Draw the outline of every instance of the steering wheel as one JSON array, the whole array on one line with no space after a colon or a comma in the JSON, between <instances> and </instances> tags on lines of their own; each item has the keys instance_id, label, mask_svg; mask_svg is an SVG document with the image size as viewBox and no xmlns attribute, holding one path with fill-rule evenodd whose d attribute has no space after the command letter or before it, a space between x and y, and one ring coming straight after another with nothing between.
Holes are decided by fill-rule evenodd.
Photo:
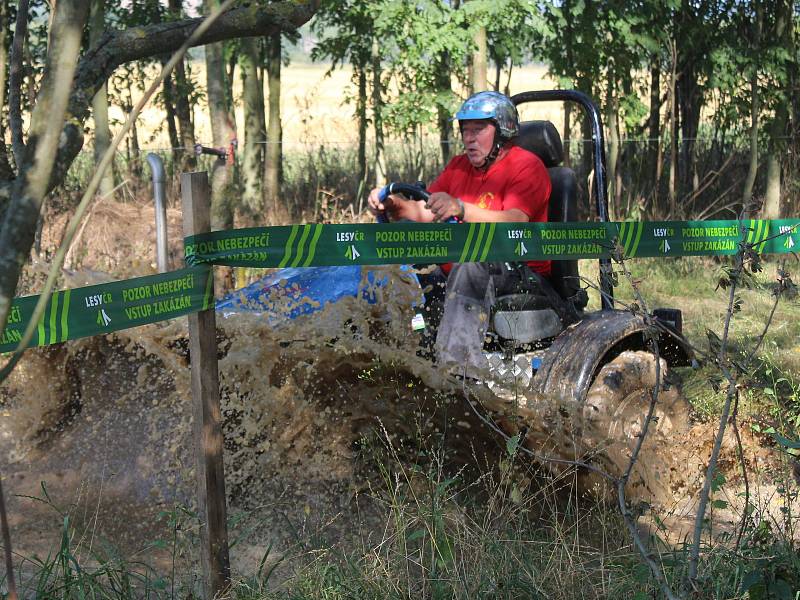
<instances>
[{"instance_id":1,"label":"steering wheel","mask_svg":"<svg viewBox=\"0 0 800 600\"><path fill-rule=\"evenodd\" d=\"M431 194L426 190L423 183L412 184L399 182L393 182L383 187L379 192L378 196L380 201L383 202L387 199L389 195L398 193L403 194L407 197L414 200L427 201ZM384 213L377 214L377 220L380 224L389 222Z\"/></svg>"},{"instance_id":2,"label":"steering wheel","mask_svg":"<svg viewBox=\"0 0 800 600\"><path fill-rule=\"evenodd\" d=\"M401 193L412 199L417 200L427 201L430 195L425 189L423 183L413 184L397 182L393 182L383 187L379 193L379 199L382 203L390 194Z\"/></svg>"}]
</instances>

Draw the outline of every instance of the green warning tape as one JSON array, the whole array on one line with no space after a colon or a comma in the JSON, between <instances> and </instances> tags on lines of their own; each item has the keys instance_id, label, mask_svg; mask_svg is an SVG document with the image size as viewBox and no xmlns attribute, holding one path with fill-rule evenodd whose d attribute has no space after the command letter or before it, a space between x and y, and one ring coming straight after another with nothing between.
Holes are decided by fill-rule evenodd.
<instances>
[{"instance_id":1,"label":"green warning tape","mask_svg":"<svg viewBox=\"0 0 800 600\"><path fill-rule=\"evenodd\" d=\"M204 265L162 274L56 292L51 296L44 313L37 325L37 331L29 346L41 346L69 340L112 332L161 321L196 312L212 305L212 268ZM40 296L28 296L14 299L6 328L0 341L0 353L16 350Z\"/></svg>"},{"instance_id":2,"label":"green warning tape","mask_svg":"<svg viewBox=\"0 0 800 600\"><path fill-rule=\"evenodd\" d=\"M221 231L189 237L185 239L185 256L189 264L209 264L250 267L319 266L531 260L560 260L609 258L619 253L627 257L667 257L736 254L741 243L753 244L759 253L792 253L800 240L800 219L781 220L625 222L597 223L527 223L420 224L416 223L334 225L301 225Z\"/></svg>"},{"instance_id":3,"label":"green warning tape","mask_svg":"<svg viewBox=\"0 0 800 600\"><path fill-rule=\"evenodd\" d=\"M742 243L750 244L759 253L794 253L800 246L800 219L779 220L630 222L610 223L504 223L426 224L410 223L335 225L314 224L221 231L185 238L185 259L191 267L169 273L56 292L50 298L30 345L46 345L121 330L197 312L213 306L212 265L256 267L293 267L491 261L592 259L616 256L633 257L720 255L735 254ZM15 298L0 344L0 353L17 348L39 296Z\"/></svg>"}]
</instances>

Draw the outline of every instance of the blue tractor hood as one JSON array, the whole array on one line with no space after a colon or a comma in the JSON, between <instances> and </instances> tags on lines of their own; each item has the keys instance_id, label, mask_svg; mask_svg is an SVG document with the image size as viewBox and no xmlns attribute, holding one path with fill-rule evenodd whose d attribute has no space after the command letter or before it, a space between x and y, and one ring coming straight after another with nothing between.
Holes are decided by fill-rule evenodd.
<instances>
[{"instance_id":1,"label":"blue tractor hood","mask_svg":"<svg viewBox=\"0 0 800 600\"><path fill-rule=\"evenodd\" d=\"M263 313L270 322L291 319L322 310L327 304L336 302L345 297L360 297L370 304L377 303L375 288L385 286L389 277L384 273L378 273L368 267L353 266L285 268L269 274L243 288L233 291L216 303L216 311L225 317L238 313ZM414 273L408 273L415 278Z\"/></svg>"}]
</instances>

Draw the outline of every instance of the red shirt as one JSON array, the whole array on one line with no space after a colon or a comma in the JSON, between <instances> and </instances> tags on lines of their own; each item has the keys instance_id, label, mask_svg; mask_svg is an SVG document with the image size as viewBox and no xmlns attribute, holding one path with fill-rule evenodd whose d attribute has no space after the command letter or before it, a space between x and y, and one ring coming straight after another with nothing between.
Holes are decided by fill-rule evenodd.
<instances>
[{"instance_id":1,"label":"red shirt","mask_svg":"<svg viewBox=\"0 0 800 600\"><path fill-rule=\"evenodd\" d=\"M458 155L450 161L444 170L428 188L429 193L444 192L465 202L490 210L500 210L519 209L527 216L529 222L548 222L548 203L551 191L551 184L548 173L539 157L532 153L513 145L502 158L496 161L485 172L473 167L465 155ZM528 265L535 271L545 276L549 276L551 271L551 261L528 261ZM450 265L443 265L444 272L449 272Z\"/></svg>"}]
</instances>

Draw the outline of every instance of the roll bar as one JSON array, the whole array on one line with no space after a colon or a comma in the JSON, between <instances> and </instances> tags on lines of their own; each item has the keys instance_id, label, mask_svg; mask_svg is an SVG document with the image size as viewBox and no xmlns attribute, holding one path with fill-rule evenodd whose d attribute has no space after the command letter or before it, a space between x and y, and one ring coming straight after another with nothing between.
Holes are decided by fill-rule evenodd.
<instances>
[{"instance_id":1,"label":"roll bar","mask_svg":"<svg viewBox=\"0 0 800 600\"><path fill-rule=\"evenodd\" d=\"M601 222L609 222L604 138L601 119L599 110L593 100L585 93L575 90L543 90L525 92L513 95L510 100L516 105L531 102L557 101L564 102L574 102L581 106L589 119L592 130L592 143L593 149L595 205L597 216ZM603 309L613 309L613 290L611 260L604 258L599 260L600 270L601 305Z\"/></svg>"}]
</instances>

